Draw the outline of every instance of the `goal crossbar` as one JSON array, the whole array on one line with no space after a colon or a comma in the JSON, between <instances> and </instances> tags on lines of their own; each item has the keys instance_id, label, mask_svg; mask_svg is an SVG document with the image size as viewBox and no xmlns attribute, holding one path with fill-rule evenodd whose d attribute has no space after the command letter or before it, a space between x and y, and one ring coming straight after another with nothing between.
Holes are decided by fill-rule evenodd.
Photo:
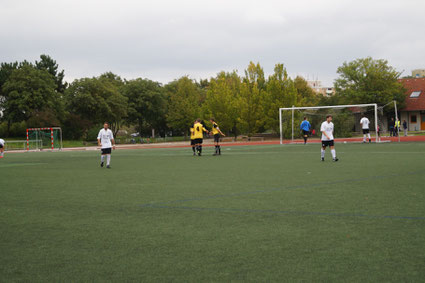
<instances>
[{"instance_id":1,"label":"goal crossbar","mask_svg":"<svg viewBox=\"0 0 425 283\"><path fill-rule=\"evenodd\" d=\"M280 134L280 144L283 144L283 140L282 111L285 110L292 110L292 141L294 138L294 111L296 110L321 109L331 109L329 108L336 109L344 108L365 107L374 107L375 123L376 141L377 143L379 139L378 136L378 130L376 129L378 125L378 106L375 102L370 104L366 104L344 105L321 106L296 107L295 106L283 108L279 108L279 112Z\"/></svg>"}]
</instances>

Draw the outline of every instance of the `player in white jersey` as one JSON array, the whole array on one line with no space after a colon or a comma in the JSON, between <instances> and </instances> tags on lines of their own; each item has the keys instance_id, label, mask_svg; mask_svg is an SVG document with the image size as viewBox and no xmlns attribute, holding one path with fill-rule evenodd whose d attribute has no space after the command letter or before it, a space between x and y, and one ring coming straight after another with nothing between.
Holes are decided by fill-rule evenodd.
<instances>
[{"instance_id":1,"label":"player in white jersey","mask_svg":"<svg viewBox=\"0 0 425 283\"><path fill-rule=\"evenodd\" d=\"M115 149L115 143L112 131L109 129L109 125L106 121L104 124L104 128L100 130L98 136L97 141L98 139L98 144L101 148L101 165L99 166L103 167L104 165L104 159L106 155L106 168L110 169L111 149Z\"/></svg>"},{"instance_id":2,"label":"player in white jersey","mask_svg":"<svg viewBox=\"0 0 425 283\"><path fill-rule=\"evenodd\" d=\"M321 154L321 160L324 161L326 147L329 146L332 154L333 161L338 161L338 159L336 156L336 154L334 146L334 136L333 138L334 125L332 122L332 115L327 115L326 117L326 121L324 121L321 125L322 138L321 139L322 143Z\"/></svg>"},{"instance_id":3,"label":"player in white jersey","mask_svg":"<svg viewBox=\"0 0 425 283\"><path fill-rule=\"evenodd\" d=\"M5 141L2 139L0 139L0 159L4 157L4 147Z\"/></svg>"},{"instance_id":4,"label":"player in white jersey","mask_svg":"<svg viewBox=\"0 0 425 283\"><path fill-rule=\"evenodd\" d=\"M363 135L363 143L366 143L366 134L369 140L369 143L371 143L371 139L369 127L370 122L368 118L367 117L363 115L363 116L360 121L361 127L362 125Z\"/></svg>"}]
</instances>

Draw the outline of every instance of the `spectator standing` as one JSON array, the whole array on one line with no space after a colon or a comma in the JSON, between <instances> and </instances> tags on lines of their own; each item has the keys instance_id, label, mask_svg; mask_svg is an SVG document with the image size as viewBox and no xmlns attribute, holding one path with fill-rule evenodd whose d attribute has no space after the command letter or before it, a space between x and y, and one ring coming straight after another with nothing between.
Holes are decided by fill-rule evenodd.
<instances>
[{"instance_id":1,"label":"spectator standing","mask_svg":"<svg viewBox=\"0 0 425 283\"><path fill-rule=\"evenodd\" d=\"M408 129L406 120L404 120L402 125L403 127L404 135L406 138L408 130Z\"/></svg>"}]
</instances>

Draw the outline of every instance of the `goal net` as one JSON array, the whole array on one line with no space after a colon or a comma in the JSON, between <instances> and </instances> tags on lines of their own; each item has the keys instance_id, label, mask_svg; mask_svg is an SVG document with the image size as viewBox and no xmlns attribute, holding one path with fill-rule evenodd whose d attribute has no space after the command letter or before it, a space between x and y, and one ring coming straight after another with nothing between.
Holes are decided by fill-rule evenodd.
<instances>
[{"instance_id":1,"label":"goal net","mask_svg":"<svg viewBox=\"0 0 425 283\"><path fill-rule=\"evenodd\" d=\"M62 131L60 127L49 127L45 128L28 128L26 131L26 150L41 150L45 149L54 150L60 150L63 148L62 141Z\"/></svg>"},{"instance_id":2,"label":"goal net","mask_svg":"<svg viewBox=\"0 0 425 283\"><path fill-rule=\"evenodd\" d=\"M280 143L302 143L302 132L300 126L305 116L311 125L310 134L310 138L320 140L321 136L320 127L322 122L326 120L326 116L330 114L333 118L334 128L334 139L346 142L359 142L363 141L362 127L359 122L363 116L367 117L370 122L369 127L371 136L376 143L380 141L376 127L377 123L379 126L378 115L378 108L377 104L359 104L355 105L341 105L325 106L301 107L279 108L280 134Z\"/></svg>"},{"instance_id":3,"label":"goal net","mask_svg":"<svg viewBox=\"0 0 425 283\"><path fill-rule=\"evenodd\" d=\"M398 137L398 141L400 141L400 133L402 125L402 120L398 113L397 104L394 100L384 105L378 107L378 124L380 132L380 136L384 138ZM401 127L397 127L396 121L400 121L399 126ZM402 117L405 119L407 117Z\"/></svg>"}]
</instances>

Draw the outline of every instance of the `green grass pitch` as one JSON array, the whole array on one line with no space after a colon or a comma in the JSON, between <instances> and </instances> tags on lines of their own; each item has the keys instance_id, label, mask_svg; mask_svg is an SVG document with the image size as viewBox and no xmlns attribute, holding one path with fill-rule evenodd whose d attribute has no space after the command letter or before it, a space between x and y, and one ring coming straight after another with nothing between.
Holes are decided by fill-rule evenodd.
<instances>
[{"instance_id":1,"label":"green grass pitch","mask_svg":"<svg viewBox=\"0 0 425 283\"><path fill-rule=\"evenodd\" d=\"M320 162L320 145L235 146L223 148L223 156L211 156L213 148L204 148L204 157L193 157L190 148L130 150L113 151L111 170L99 167L99 152L92 151L7 154L0 162L0 281L76 282L97 281L183 281L187 282L214 281L222 282L237 281L335 281L342 282L423 281L425 277L425 143L389 143L385 144L336 144L339 162L332 162L328 149L325 162Z\"/></svg>"}]
</instances>

